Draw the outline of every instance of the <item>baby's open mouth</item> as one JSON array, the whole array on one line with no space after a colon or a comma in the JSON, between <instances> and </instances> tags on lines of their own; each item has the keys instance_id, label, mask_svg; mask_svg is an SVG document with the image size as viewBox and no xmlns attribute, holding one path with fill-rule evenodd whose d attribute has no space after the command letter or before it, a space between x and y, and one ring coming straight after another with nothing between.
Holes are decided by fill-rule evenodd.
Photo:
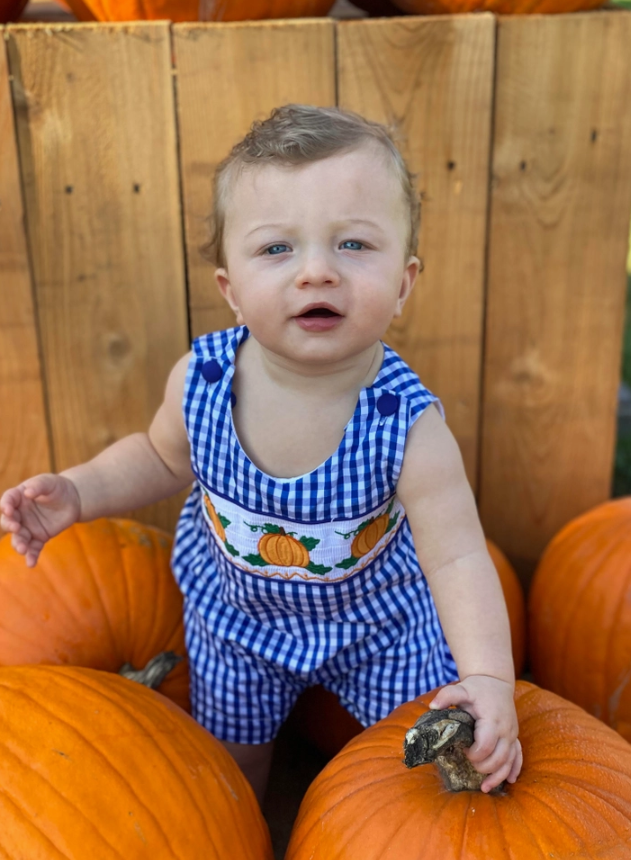
<instances>
[{"instance_id":1,"label":"baby's open mouth","mask_svg":"<svg viewBox=\"0 0 631 860\"><path fill-rule=\"evenodd\" d=\"M299 315L301 318L318 317L332 317L341 316L337 312L325 307L315 307Z\"/></svg>"}]
</instances>

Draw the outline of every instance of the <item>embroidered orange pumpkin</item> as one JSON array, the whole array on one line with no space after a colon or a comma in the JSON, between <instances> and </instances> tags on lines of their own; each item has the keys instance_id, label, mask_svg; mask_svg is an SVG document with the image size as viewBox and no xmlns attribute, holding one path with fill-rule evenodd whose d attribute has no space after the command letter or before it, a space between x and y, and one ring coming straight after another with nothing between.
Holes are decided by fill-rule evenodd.
<instances>
[{"instance_id":1,"label":"embroidered orange pumpkin","mask_svg":"<svg viewBox=\"0 0 631 860\"><path fill-rule=\"evenodd\" d=\"M282 527L278 533L268 533L263 535L258 543L258 551L262 558L269 564L286 567L307 567L310 561L309 553L305 546L292 536L285 533Z\"/></svg>"},{"instance_id":2,"label":"embroidered orange pumpkin","mask_svg":"<svg viewBox=\"0 0 631 860\"><path fill-rule=\"evenodd\" d=\"M269 832L249 783L223 745L172 702L141 685L108 673L77 667L27 666L0 669L0 748L3 762L0 771L0 857L79 860L114 858L171 858L181 860L274 860Z\"/></svg>"},{"instance_id":3,"label":"embroidered orange pumpkin","mask_svg":"<svg viewBox=\"0 0 631 860\"><path fill-rule=\"evenodd\" d=\"M186 656L182 612L182 597L170 568L172 538L167 532L131 520L102 518L88 523L77 523L47 542L35 569L27 568L23 558L12 549L10 534L0 539L0 666L47 664L82 666L117 673L126 662L140 669L161 652L172 651L181 656ZM160 685L159 690L185 709L189 709L188 661L182 659Z\"/></svg>"},{"instance_id":4,"label":"embroidered orange pumpkin","mask_svg":"<svg viewBox=\"0 0 631 860\"><path fill-rule=\"evenodd\" d=\"M225 530L213 505L209 497L204 493L204 503L207 511L210 517L218 537L223 542L226 538Z\"/></svg>"},{"instance_id":5,"label":"embroidered orange pumpkin","mask_svg":"<svg viewBox=\"0 0 631 860\"><path fill-rule=\"evenodd\" d=\"M371 520L354 538L351 548L351 553L353 557L359 559L373 549L385 533L388 525L390 515L387 512Z\"/></svg>"}]
</instances>

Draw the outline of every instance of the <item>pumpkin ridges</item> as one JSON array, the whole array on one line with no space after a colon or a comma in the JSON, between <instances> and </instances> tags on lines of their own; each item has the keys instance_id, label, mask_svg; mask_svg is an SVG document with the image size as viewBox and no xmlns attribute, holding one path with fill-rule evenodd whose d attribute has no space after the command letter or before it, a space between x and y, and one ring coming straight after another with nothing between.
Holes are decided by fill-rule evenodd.
<instances>
[{"instance_id":1,"label":"pumpkin ridges","mask_svg":"<svg viewBox=\"0 0 631 860\"><path fill-rule=\"evenodd\" d=\"M402 802L398 816L416 817L423 849L411 841L404 855L391 854L394 859L423 856L424 860L469 860L499 856L517 860L548 860L551 852L556 856L568 856L575 845L584 846L591 852L597 843L604 856L624 858L623 846L631 846L631 747L613 731L576 706L520 680L515 695L524 751L524 768L516 784L509 786L505 797L475 794L475 816L469 817L463 844L461 828L452 821L463 822L461 794L448 794L437 786L438 774L419 775L416 783L418 796L413 807ZM389 845L389 830L399 826L395 808L382 816L378 802L368 801L379 788L382 773L386 778L400 766L400 741L436 691L400 707L388 717L350 741L339 756L331 761L316 779L303 800L285 860L327 860L327 850L343 835L347 822L361 816L364 826L361 841L350 847L343 860L378 860ZM451 805L445 812L443 827L436 829L436 844L426 835L446 797ZM308 832L327 808L327 836L309 837ZM387 765L371 757L371 750L391 747ZM536 811L544 801L561 820L561 824ZM618 793L617 807L606 809L607 797ZM571 801L574 792L583 815L574 814ZM402 774L399 794L407 791L408 777ZM347 802L344 795L356 790L355 800ZM511 836L509 856L505 852L507 832ZM582 782L577 789L563 776ZM589 810L582 807L590 803L585 791L595 799ZM391 798L395 792L390 781L388 794ZM536 807L528 796L535 791ZM543 744L537 735L544 731ZM375 821L368 813L375 809ZM420 767L411 772L433 769Z\"/></svg>"},{"instance_id":2,"label":"pumpkin ridges","mask_svg":"<svg viewBox=\"0 0 631 860\"><path fill-rule=\"evenodd\" d=\"M622 498L599 505L567 524L547 546L535 573L529 600L530 647L532 671L537 682L571 699L624 734L631 741L631 677L625 676L631 661L631 592L631 498Z\"/></svg>"},{"instance_id":3,"label":"pumpkin ridges","mask_svg":"<svg viewBox=\"0 0 631 860\"><path fill-rule=\"evenodd\" d=\"M269 836L249 784L223 746L169 700L132 682L97 670L62 667L22 667L0 670L0 744L8 736L13 749L26 751L35 743L36 755L28 761L20 783L0 783L0 804L9 792L41 803L44 791L51 800L37 822L43 830L63 835L63 856L76 860L90 855L99 858L141 856L140 833L148 846L142 852L188 860L198 860L200 843L208 860L222 860L233 856L243 860L272 860ZM36 709L16 707L17 698L23 697L25 688L53 719L41 715ZM26 844L10 856L35 856ZM42 785L42 779L49 779L49 790L34 791L33 784ZM112 847L95 844L95 839L104 833ZM4 815L0 842L5 843L8 821Z\"/></svg>"},{"instance_id":4,"label":"pumpkin ridges","mask_svg":"<svg viewBox=\"0 0 631 860\"><path fill-rule=\"evenodd\" d=\"M181 777L182 769L169 753L168 749L159 744L156 738L150 735L152 727L147 725L146 719L142 719L142 712L135 704L131 708L128 701L119 696L117 700L118 707L128 721L139 726L142 733L146 733L148 740L154 748L170 765L176 777ZM94 693L94 685L81 678L73 680L73 686L80 686ZM197 808L198 812L203 813L202 807L193 796L187 785L187 795ZM212 834L206 828L206 834L212 841ZM158 826L162 830L159 820L155 820ZM111 693L107 700L113 701ZM168 841L168 835L164 833L166 841ZM135 681L127 681L131 684L137 683Z\"/></svg>"}]
</instances>

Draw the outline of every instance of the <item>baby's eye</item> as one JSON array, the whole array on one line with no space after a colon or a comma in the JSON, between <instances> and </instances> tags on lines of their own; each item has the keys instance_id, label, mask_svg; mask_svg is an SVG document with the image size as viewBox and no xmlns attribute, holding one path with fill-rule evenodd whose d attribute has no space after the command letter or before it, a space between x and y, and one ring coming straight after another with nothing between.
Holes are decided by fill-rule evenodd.
<instances>
[{"instance_id":1,"label":"baby's eye","mask_svg":"<svg viewBox=\"0 0 631 860\"><path fill-rule=\"evenodd\" d=\"M351 250L359 250L364 247L364 243L356 240L347 240L342 243L342 247L343 246L351 245L356 246L349 249Z\"/></svg>"},{"instance_id":2,"label":"baby's eye","mask_svg":"<svg viewBox=\"0 0 631 860\"><path fill-rule=\"evenodd\" d=\"M277 255L284 252L289 249L288 245L280 243L270 246L265 249L264 253L271 255Z\"/></svg>"}]
</instances>

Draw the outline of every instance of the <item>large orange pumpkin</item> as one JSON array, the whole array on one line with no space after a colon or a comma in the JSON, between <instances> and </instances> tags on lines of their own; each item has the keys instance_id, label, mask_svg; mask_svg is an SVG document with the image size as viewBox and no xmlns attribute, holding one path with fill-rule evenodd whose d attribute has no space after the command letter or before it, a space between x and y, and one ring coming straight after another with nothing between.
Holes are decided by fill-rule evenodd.
<instances>
[{"instance_id":1,"label":"large orange pumpkin","mask_svg":"<svg viewBox=\"0 0 631 860\"><path fill-rule=\"evenodd\" d=\"M0 666L31 664L75 665L116 672L127 662L140 669L159 653L171 650L185 657L181 594L170 570L171 537L165 532L130 520L103 519L76 524L45 544L36 568L27 568L23 558L11 548L9 534L0 539ZM169 674L158 689L185 709L189 709L188 663L184 659Z\"/></svg>"},{"instance_id":2,"label":"large orange pumpkin","mask_svg":"<svg viewBox=\"0 0 631 860\"><path fill-rule=\"evenodd\" d=\"M289 720L290 728L311 743L326 756L332 757L351 739L363 730L363 726L340 704L336 695L319 684L304 691L296 703ZM522 673L525 659L526 643L526 618L524 594L516 573L503 553L495 544L487 539L487 548L498 572L508 610L510 624L514 662L517 676Z\"/></svg>"},{"instance_id":3,"label":"large orange pumpkin","mask_svg":"<svg viewBox=\"0 0 631 860\"><path fill-rule=\"evenodd\" d=\"M418 15L479 12L486 11L501 14L567 13L598 8L604 4L607 0L393 0L402 11Z\"/></svg>"},{"instance_id":4,"label":"large orange pumpkin","mask_svg":"<svg viewBox=\"0 0 631 860\"><path fill-rule=\"evenodd\" d=\"M79 667L26 667L0 668L0 857L46 860L77 860L115 858L173 858L179 860L273 860L269 834L250 785L223 746L177 706L164 697L136 683L111 674Z\"/></svg>"},{"instance_id":5,"label":"large orange pumpkin","mask_svg":"<svg viewBox=\"0 0 631 860\"><path fill-rule=\"evenodd\" d=\"M627 740L631 741L631 496L602 504L567 524L548 545L536 570L529 597L530 652L532 672L537 683L575 702L619 731Z\"/></svg>"},{"instance_id":6,"label":"large orange pumpkin","mask_svg":"<svg viewBox=\"0 0 631 860\"><path fill-rule=\"evenodd\" d=\"M319 16L326 15L333 5L334 0L64 0L80 21L123 21L152 19L169 20L177 22L204 20L205 21L235 21L274 18L289 18Z\"/></svg>"},{"instance_id":7,"label":"large orange pumpkin","mask_svg":"<svg viewBox=\"0 0 631 860\"><path fill-rule=\"evenodd\" d=\"M17 21L22 13L27 4L28 0L0 0L0 23L4 23L12 21Z\"/></svg>"},{"instance_id":8,"label":"large orange pumpkin","mask_svg":"<svg viewBox=\"0 0 631 860\"><path fill-rule=\"evenodd\" d=\"M518 681L515 695L525 762L519 779L502 793L484 794L477 791L447 791L434 764L407 769L402 762L404 736L424 711L436 691L405 704L351 741L317 776L304 797L284 860L429 860L570 860L627 860L631 855L631 747L615 732L578 707L529 683Z\"/></svg>"}]
</instances>

